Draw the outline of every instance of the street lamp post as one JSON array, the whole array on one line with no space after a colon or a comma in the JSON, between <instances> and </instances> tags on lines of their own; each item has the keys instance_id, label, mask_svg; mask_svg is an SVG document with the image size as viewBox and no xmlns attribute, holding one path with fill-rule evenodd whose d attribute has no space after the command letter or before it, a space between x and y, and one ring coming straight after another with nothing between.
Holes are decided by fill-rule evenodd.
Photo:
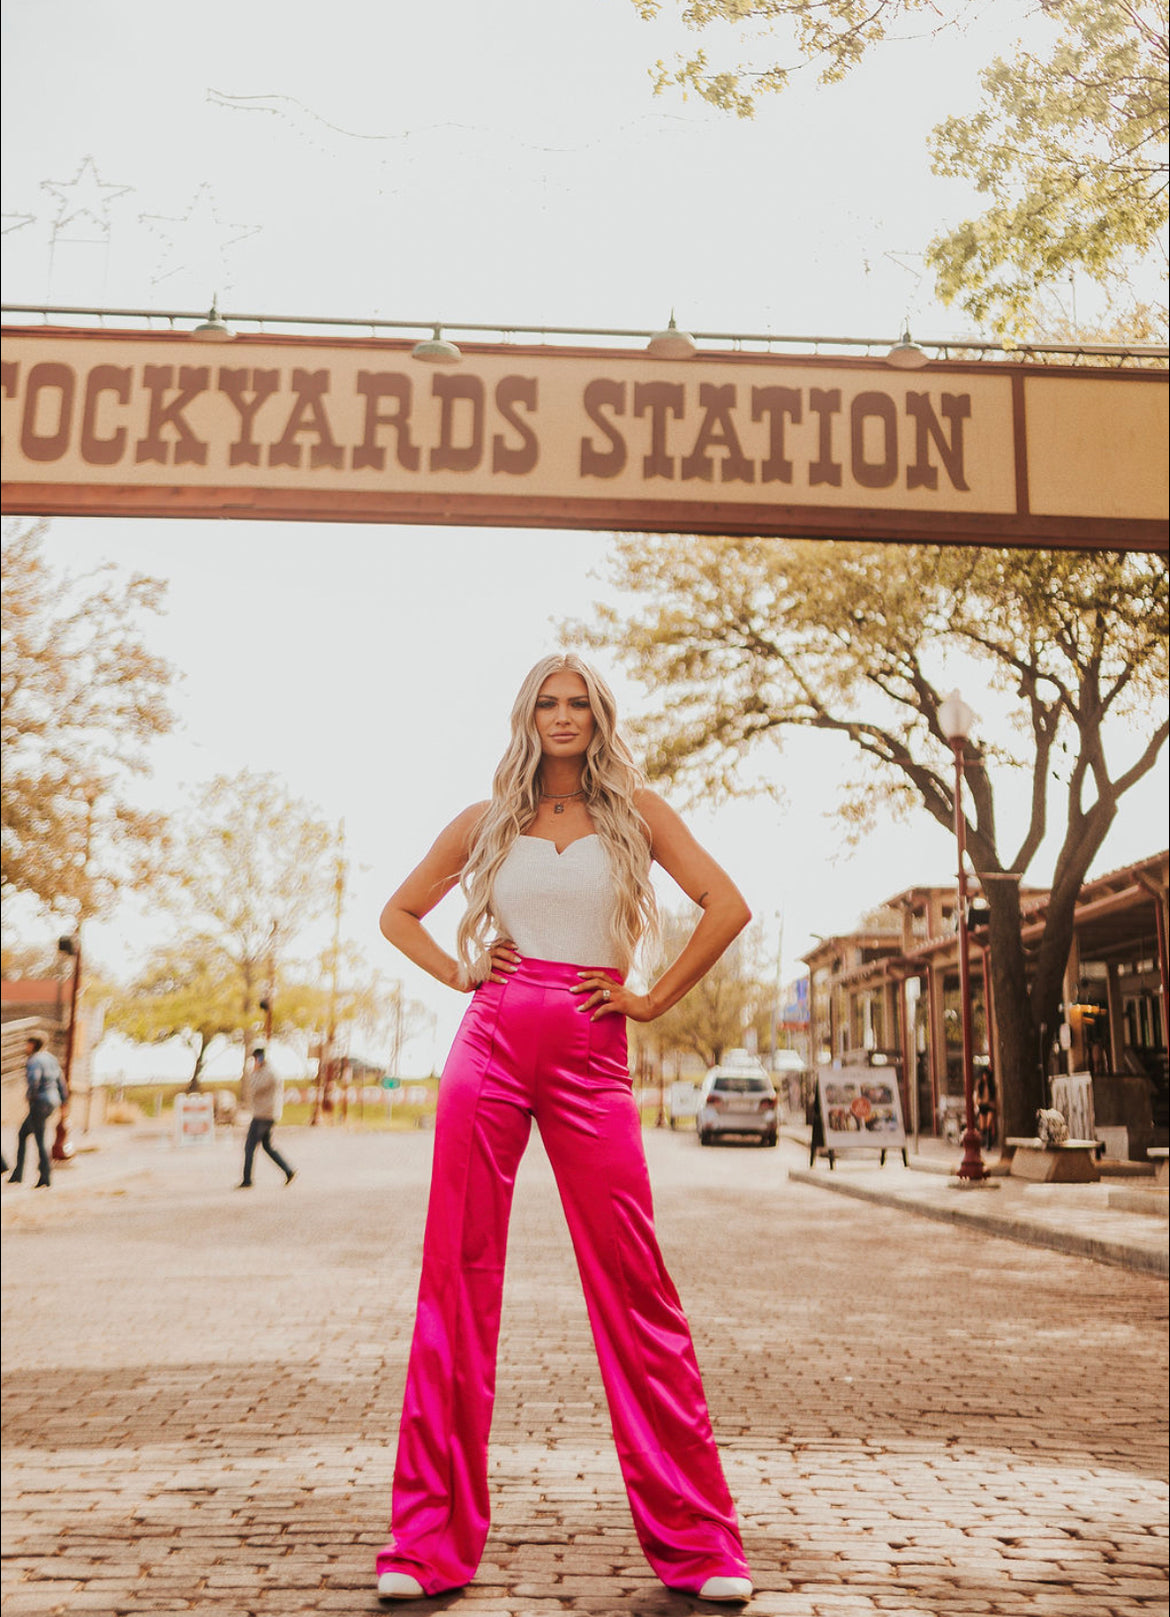
<instances>
[{"instance_id":1,"label":"street lamp post","mask_svg":"<svg viewBox=\"0 0 1170 1617\"><path fill-rule=\"evenodd\" d=\"M955 766L954 801L954 822L958 859L958 939L965 1124L962 1160L958 1170L959 1182L981 1184L989 1178L981 1154L981 1139L975 1119L973 1042L967 906L966 845L966 825L962 802L966 742L976 715L955 689L940 705L938 716L941 729L953 751Z\"/></svg>"}]
</instances>

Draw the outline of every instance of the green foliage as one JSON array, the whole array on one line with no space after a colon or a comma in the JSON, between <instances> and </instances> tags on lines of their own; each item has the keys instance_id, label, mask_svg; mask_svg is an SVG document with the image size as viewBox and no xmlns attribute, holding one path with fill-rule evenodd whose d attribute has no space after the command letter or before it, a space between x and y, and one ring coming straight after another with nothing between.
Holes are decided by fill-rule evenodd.
<instances>
[{"instance_id":1,"label":"green foliage","mask_svg":"<svg viewBox=\"0 0 1170 1617\"><path fill-rule=\"evenodd\" d=\"M291 797L273 775L243 772L234 777L218 776L202 790L182 837L180 910L185 908L199 928L213 937L232 959L242 979L245 1015L253 1015L266 985L285 957L301 929L324 910L334 881L334 862L328 858L334 839L329 827L315 816L309 805Z\"/></svg>"},{"instance_id":2,"label":"green foliage","mask_svg":"<svg viewBox=\"0 0 1170 1617\"><path fill-rule=\"evenodd\" d=\"M173 670L145 647L141 627L144 616L161 611L164 585L138 574L122 579L106 565L79 579L55 572L42 555L46 523L12 524L3 545L2 718L0 725L0 882L5 892L26 892L47 909L82 919L107 912L121 888L156 880L165 850L165 820L137 809L127 793L130 777L148 772L149 741L171 729L173 719L166 697Z\"/></svg>"},{"instance_id":3,"label":"green foliage","mask_svg":"<svg viewBox=\"0 0 1170 1617\"><path fill-rule=\"evenodd\" d=\"M1165 0L1041 0L1037 15L1043 44L991 62L981 75L984 102L974 114L957 113L934 131L931 144L936 172L968 181L990 201L984 212L936 235L928 251L943 301L957 300L971 317L1017 337L1036 327L1046 292L1078 270L1109 286L1152 255L1164 273L1164 249L1159 240L1167 221L1167 8ZM974 8L957 0L679 0L682 19L693 30L755 41L763 55L784 54L791 65L712 67L705 50L655 68L655 92L673 87L741 117L750 117L760 96L783 91L799 66L815 65L823 83L841 80L874 48L891 39L898 24L926 22L936 33L964 22ZM1165 334L1165 310L1154 311L1139 300L1136 311L1125 310L1112 325L1134 324L1133 342ZM660 0L633 0L646 18L659 14Z\"/></svg>"},{"instance_id":4,"label":"green foliage","mask_svg":"<svg viewBox=\"0 0 1170 1617\"><path fill-rule=\"evenodd\" d=\"M106 1025L139 1043L161 1043L177 1037L191 1048L194 1062L192 1079L198 1078L210 1049L217 1038L242 1038L247 1031L241 975L234 961L213 939L197 935L156 950L129 989L116 995L107 1007Z\"/></svg>"},{"instance_id":5,"label":"green foliage","mask_svg":"<svg viewBox=\"0 0 1170 1617\"><path fill-rule=\"evenodd\" d=\"M752 117L759 97L785 90L793 73L806 63L816 65L821 83L834 83L844 78L874 45L881 43L896 24L925 14L935 31L953 24L933 0L680 0L682 21L695 32L736 30L737 36L763 40L765 53L778 48L791 56L791 65L741 63L719 70L713 69L704 49L668 64L659 60L654 71L655 94L672 86L742 118ZM649 21L663 11L661 0L633 0L641 15Z\"/></svg>"},{"instance_id":6,"label":"green foliage","mask_svg":"<svg viewBox=\"0 0 1170 1617\"><path fill-rule=\"evenodd\" d=\"M651 1024L631 1024L631 1032L654 1048L659 1069L665 1056L674 1051L694 1053L708 1066L717 1064L727 1049L743 1045L748 1029L764 1030L770 1005L769 992L759 968L760 930L758 926L739 937L683 999ZM648 963L650 978L655 978L679 955L692 933L698 916L666 915L663 920L656 960Z\"/></svg>"},{"instance_id":7,"label":"green foliage","mask_svg":"<svg viewBox=\"0 0 1170 1617\"><path fill-rule=\"evenodd\" d=\"M1163 724L1115 781L1104 764L1101 728L1109 716L1148 712L1166 677L1167 573L1162 558L953 548L636 536L615 541L613 583L633 598L632 610L601 607L594 628L578 631L588 643L617 651L640 679L663 696L660 714L641 725L651 775L700 787L744 790L743 764L758 743L775 744L792 725L832 731L850 742L870 766L846 812L866 815L900 801L916 802L949 827L952 811L948 748L939 730L937 669L955 652L983 662L992 687L1017 694L1012 736L983 750L986 765L1011 764L1034 771L1036 802L1024 842L1000 868L1025 869L1047 827L1048 773L1056 749L1069 749L1069 812L1079 820L1089 812L1093 789L1108 805L1152 766L1166 733ZM994 831L978 824L971 830L989 870L998 864Z\"/></svg>"},{"instance_id":8,"label":"green foliage","mask_svg":"<svg viewBox=\"0 0 1170 1617\"><path fill-rule=\"evenodd\" d=\"M970 179L991 203L981 215L935 237L928 254L944 301L958 299L973 319L992 320L1003 330L1027 331L1041 290L1079 270L1106 284L1126 257L1155 251L1167 220L1166 138L1168 117L1166 5L1135 0L1060 0L1043 8L1057 30L1045 55L1021 51L1010 60L996 59L981 75L985 102L975 115L951 117L934 131L932 145L937 173Z\"/></svg>"},{"instance_id":9,"label":"green foliage","mask_svg":"<svg viewBox=\"0 0 1170 1617\"><path fill-rule=\"evenodd\" d=\"M1003 1077L1021 1126L1028 1111L1039 1027L1054 1027L1076 896L1128 789L1152 770L1167 738L1167 566L1163 557L849 544L632 536L616 540L612 581L631 598L629 608L601 607L592 628L569 630L570 637L616 654L657 697L657 709L640 727L649 774L705 791L752 789L759 747L778 746L787 730L812 727L839 736L864 768L842 810L856 832L887 812L928 812L949 830L954 814L953 755L937 720L946 661L957 656L980 665L1008 714L1004 738L971 750L967 765L966 842L976 872L988 882ZM1026 987L1017 886L1001 876L1026 873L1050 827L1054 803L1064 810L1044 931ZM1005 769L1030 775L1030 809L1018 841L1008 846L997 817L995 779Z\"/></svg>"},{"instance_id":10,"label":"green foliage","mask_svg":"<svg viewBox=\"0 0 1170 1617\"><path fill-rule=\"evenodd\" d=\"M236 1042L242 1050L256 1028L257 1008L243 969L228 947L210 936L196 934L156 950L129 988L114 995L107 1009L106 1025L141 1043L161 1043L177 1037L191 1049L194 1062L192 1078L198 1078L216 1040ZM365 973L362 958L351 949L343 962L346 976L334 990L327 969L285 963L277 964L270 984L265 975L264 990L272 992L272 1033L281 1040L322 1033L330 1026L375 1033L384 1032L392 1008L392 995L372 974ZM408 1001L405 1013L413 1019L420 1008Z\"/></svg>"}]
</instances>

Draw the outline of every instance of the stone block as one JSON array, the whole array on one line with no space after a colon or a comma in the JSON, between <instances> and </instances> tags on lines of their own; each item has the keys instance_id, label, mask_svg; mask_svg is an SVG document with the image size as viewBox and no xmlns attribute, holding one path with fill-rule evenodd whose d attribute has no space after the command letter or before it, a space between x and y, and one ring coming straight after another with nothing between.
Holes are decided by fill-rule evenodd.
<instances>
[{"instance_id":1,"label":"stone block","mask_svg":"<svg viewBox=\"0 0 1170 1617\"><path fill-rule=\"evenodd\" d=\"M1028 1141L1017 1142L1011 1164L1010 1173L1012 1177L1022 1178L1035 1183L1086 1183L1099 1181L1100 1175L1097 1163L1095 1142L1070 1141L1060 1146L1048 1146Z\"/></svg>"}]
</instances>

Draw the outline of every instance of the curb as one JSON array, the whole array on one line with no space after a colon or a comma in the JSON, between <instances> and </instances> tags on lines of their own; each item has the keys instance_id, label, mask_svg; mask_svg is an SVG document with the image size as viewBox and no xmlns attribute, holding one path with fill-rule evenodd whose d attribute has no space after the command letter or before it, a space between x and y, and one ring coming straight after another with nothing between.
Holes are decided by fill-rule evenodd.
<instances>
[{"instance_id":1,"label":"curb","mask_svg":"<svg viewBox=\"0 0 1170 1617\"><path fill-rule=\"evenodd\" d=\"M977 1211L965 1205L949 1207L910 1198L839 1179L834 1182L814 1170L789 1168L788 1176L790 1180L919 1215L941 1222L963 1225L1022 1243L1082 1257L1162 1278L1170 1278L1170 1253L1167 1249L1149 1250L1122 1242L1066 1230L1053 1229L1024 1220Z\"/></svg>"}]
</instances>

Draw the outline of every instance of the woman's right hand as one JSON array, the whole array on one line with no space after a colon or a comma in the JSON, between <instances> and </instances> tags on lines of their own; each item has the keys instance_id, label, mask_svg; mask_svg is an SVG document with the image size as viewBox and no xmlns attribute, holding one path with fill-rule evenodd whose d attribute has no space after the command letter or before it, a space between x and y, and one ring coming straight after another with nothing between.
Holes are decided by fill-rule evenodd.
<instances>
[{"instance_id":1,"label":"woman's right hand","mask_svg":"<svg viewBox=\"0 0 1170 1617\"><path fill-rule=\"evenodd\" d=\"M485 980L504 984L521 963L521 957L512 939L503 938L494 940L485 952L477 958L470 971L461 966L459 979L456 985L461 991L471 992Z\"/></svg>"}]
</instances>

